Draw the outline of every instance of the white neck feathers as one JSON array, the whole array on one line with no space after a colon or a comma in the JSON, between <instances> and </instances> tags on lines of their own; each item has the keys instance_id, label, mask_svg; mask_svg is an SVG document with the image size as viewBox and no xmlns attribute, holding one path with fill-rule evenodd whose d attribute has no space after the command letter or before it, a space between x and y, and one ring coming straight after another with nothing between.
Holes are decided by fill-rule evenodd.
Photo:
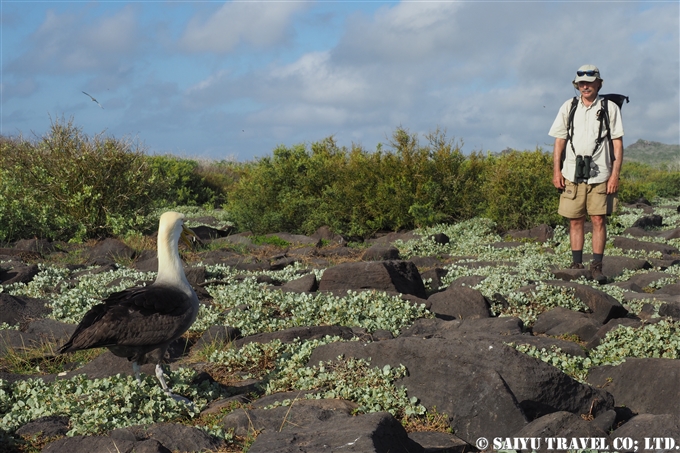
<instances>
[{"instance_id":1,"label":"white neck feathers","mask_svg":"<svg viewBox=\"0 0 680 453\"><path fill-rule=\"evenodd\" d=\"M182 220L183 216L168 219L165 213L161 218L159 228L157 245L158 255L158 275L155 283L159 283L169 285L190 291L190 286L186 278L183 268L182 261L179 255L178 244L183 224Z\"/></svg>"}]
</instances>

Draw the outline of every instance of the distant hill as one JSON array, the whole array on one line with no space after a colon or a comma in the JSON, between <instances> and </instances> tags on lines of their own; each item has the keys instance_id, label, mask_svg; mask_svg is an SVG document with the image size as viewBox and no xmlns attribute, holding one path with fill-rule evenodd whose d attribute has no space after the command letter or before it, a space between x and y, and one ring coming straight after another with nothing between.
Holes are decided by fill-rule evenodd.
<instances>
[{"instance_id":1,"label":"distant hill","mask_svg":"<svg viewBox=\"0 0 680 453\"><path fill-rule=\"evenodd\" d=\"M674 168L680 168L680 145L670 145L641 139L636 142L624 148L624 164L626 160L648 164L656 167L660 167L664 165Z\"/></svg>"}]
</instances>

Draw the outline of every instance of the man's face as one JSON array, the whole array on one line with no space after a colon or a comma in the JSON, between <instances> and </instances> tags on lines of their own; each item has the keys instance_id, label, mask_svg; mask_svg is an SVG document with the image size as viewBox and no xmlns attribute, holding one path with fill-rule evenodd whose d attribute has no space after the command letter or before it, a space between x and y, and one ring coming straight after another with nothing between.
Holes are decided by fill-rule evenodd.
<instances>
[{"instance_id":1,"label":"man's face","mask_svg":"<svg viewBox=\"0 0 680 453\"><path fill-rule=\"evenodd\" d=\"M582 81L578 82L579 92L587 99L591 99L595 97L601 87L601 80L596 80L592 82Z\"/></svg>"}]
</instances>

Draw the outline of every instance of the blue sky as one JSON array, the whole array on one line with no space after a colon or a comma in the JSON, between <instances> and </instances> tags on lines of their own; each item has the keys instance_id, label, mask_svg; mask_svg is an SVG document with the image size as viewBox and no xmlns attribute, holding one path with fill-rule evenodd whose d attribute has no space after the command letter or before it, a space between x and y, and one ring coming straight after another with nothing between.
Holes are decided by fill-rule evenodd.
<instances>
[{"instance_id":1,"label":"blue sky","mask_svg":"<svg viewBox=\"0 0 680 453\"><path fill-rule=\"evenodd\" d=\"M581 64L596 64L604 80L603 92L623 93L632 99L624 108L625 146L641 139L680 144L680 4L676 1L661 2L437 1L237 1L0 1L1 22L1 131L6 136L40 137L57 118L71 119L88 134L102 133L140 141L149 153L245 161L269 155L276 146L315 142L332 135L340 145L359 144L369 151L386 144L397 126L422 136L438 127L464 143L464 152L543 148L551 151L552 139L546 134L561 104L575 94L570 82ZM91 101L82 91L92 94L104 108Z\"/></svg>"}]
</instances>

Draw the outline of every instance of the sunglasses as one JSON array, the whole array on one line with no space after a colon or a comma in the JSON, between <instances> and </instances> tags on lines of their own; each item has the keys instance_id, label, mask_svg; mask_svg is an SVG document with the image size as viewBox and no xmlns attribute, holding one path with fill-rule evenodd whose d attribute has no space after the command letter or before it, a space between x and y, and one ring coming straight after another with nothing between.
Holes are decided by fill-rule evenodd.
<instances>
[{"instance_id":1,"label":"sunglasses","mask_svg":"<svg viewBox=\"0 0 680 453\"><path fill-rule=\"evenodd\" d=\"M599 71L589 70L587 71L578 71L576 72L578 77L584 76L588 76L590 77L595 76L599 76Z\"/></svg>"}]
</instances>

